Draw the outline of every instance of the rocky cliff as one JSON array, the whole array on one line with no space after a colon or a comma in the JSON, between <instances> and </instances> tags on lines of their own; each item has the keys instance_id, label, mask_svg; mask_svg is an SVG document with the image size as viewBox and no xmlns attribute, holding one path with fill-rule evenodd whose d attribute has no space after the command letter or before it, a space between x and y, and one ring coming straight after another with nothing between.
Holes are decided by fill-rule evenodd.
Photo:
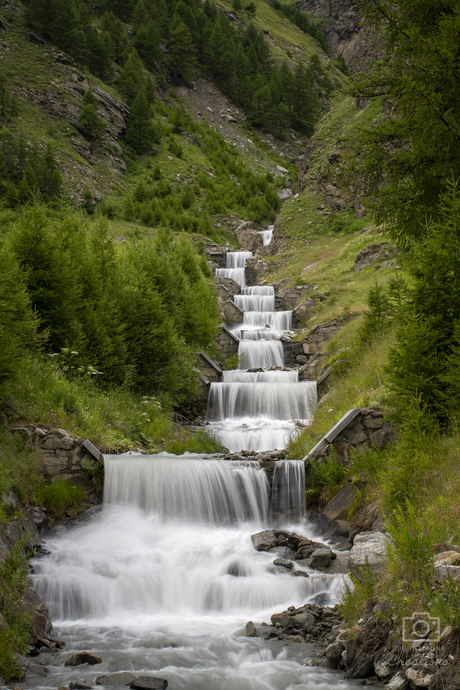
<instances>
[{"instance_id":1,"label":"rocky cliff","mask_svg":"<svg viewBox=\"0 0 460 690\"><path fill-rule=\"evenodd\" d=\"M316 18L321 20L320 24L332 54L335 58L341 52L350 71L355 72L365 69L366 65L378 55L380 46L377 36L365 28L360 3L353 0L299 0L294 4L301 11L312 14Z\"/></svg>"}]
</instances>

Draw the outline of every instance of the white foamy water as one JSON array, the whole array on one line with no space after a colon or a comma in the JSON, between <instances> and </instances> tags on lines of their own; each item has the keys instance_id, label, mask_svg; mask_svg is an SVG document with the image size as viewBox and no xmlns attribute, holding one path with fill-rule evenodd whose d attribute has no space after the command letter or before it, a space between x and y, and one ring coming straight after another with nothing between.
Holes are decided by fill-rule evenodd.
<instances>
[{"instance_id":1,"label":"white foamy water","mask_svg":"<svg viewBox=\"0 0 460 690\"><path fill-rule=\"evenodd\" d=\"M274 225L269 225L271 226L268 226L267 230L259 231L262 237L263 242L263 246L269 246L271 242L273 237Z\"/></svg>"},{"instance_id":2,"label":"white foamy water","mask_svg":"<svg viewBox=\"0 0 460 690\"><path fill-rule=\"evenodd\" d=\"M275 291L273 286L246 286L245 267L247 259L252 255L248 252L227 253L227 270L238 270L245 274L238 277L242 294L234 296L234 302L243 312L243 323L233 324L232 331L239 340L238 352L239 358L238 372L224 372L222 383L212 383L208 400L207 419L213 431L230 451L247 450L267 450L284 448L290 439L298 434L299 426L297 422L307 423L311 421L316 402L316 383L298 382L298 374L266 377L252 374L247 369L267 369L284 366L284 347L279 339L283 332L292 330L292 311L275 311ZM263 233L264 244L270 244L273 229L273 225ZM216 275L222 275L221 268Z\"/></svg>"},{"instance_id":3,"label":"white foamy water","mask_svg":"<svg viewBox=\"0 0 460 690\"><path fill-rule=\"evenodd\" d=\"M255 552L250 535L267 526L266 477L256 467L191 456L142 456L130 454L120 456L106 456L105 506L101 514L86 524L47 541L50 557L34 560L33 586L47 603L54 618L55 636L67 643L60 653L46 655L49 677L28 681L27 688L55 689L77 679L95 684L98 675L130 670L136 676L148 674L166 678L172 690L333 690L347 687L334 672L308 665L309 646L293 644L288 646L243 636L246 621L267 622L273 612L309 601L334 604L343 581L342 576L326 576L312 571L309 579L271 571L274 554ZM73 668L63 664L74 653L85 649L102 657L102 665ZM308 536L308 529L297 523L295 530ZM300 506L292 506L293 517Z\"/></svg>"}]
</instances>

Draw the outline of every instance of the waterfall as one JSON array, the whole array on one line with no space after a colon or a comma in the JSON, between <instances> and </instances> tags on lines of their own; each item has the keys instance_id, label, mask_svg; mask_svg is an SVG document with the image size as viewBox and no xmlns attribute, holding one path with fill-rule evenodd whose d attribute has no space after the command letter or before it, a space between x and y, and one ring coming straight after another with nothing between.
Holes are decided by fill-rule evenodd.
<instances>
[{"instance_id":1,"label":"waterfall","mask_svg":"<svg viewBox=\"0 0 460 690\"><path fill-rule=\"evenodd\" d=\"M280 460L275 465L272 487L271 508L271 513L273 518L283 523L300 523L304 520L305 512L305 466L303 460Z\"/></svg>"},{"instance_id":2,"label":"waterfall","mask_svg":"<svg viewBox=\"0 0 460 690\"><path fill-rule=\"evenodd\" d=\"M227 418L238 417L268 417L275 420L308 420L312 418L312 412L316 403L316 382L305 381L296 383L282 382L255 382L213 383L208 398L207 418L211 421L221 421Z\"/></svg>"},{"instance_id":3,"label":"waterfall","mask_svg":"<svg viewBox=\"0 0 460 690\"><path fill-rule=\"evenodd\" d=\"M244 468L225 461L196 459L164 454L154 456L131 456L128 462L124 456L106 456L104 498L106 504L119 504L135 506L149 512L155 511L163 519L185 519L191 521L228 524L242 519L264 522L267 516L267 482L265 473L261 471L256 463L246 463Z\"/></svg>"},{"instance_id":4,"label":"waterfall","mask_svg":"<svg viewBox=\"0 0 460 690\"><path fill-rule=\"evenodd\" d=\"M262 237L263 242L263 246L267 246L271 243L273 235L274 227L274 225L269 225L267 229L268 230L259 231Z\"/></svg>"},{"instance_id":5,"label":"waterfall","mask_svg":"<svg viewBox=\"0 0 460 690\"><path fill-rule=\"evenodd\" d=\"M245 275L245 263L252 253L243 251L227 253L227 269L219 269L217 275L221 275L223 271L242 271L237 280L241 286L241 295L234 295L234 302L243 312L243 323L233 324L232 331L239 340L238 347L239 365L236 371L224 372L222 383L211 383L207 409L207 420L212 430L231 452L242 450L268 450L285 447L289 440L298 433L298 422L304 424L312 419L317 400L315 382L298 382L298 371L264 371L284 367L284 349L280 337L284 331L290 331L292 327L292 311L276 311L274 287L270 285L246 286ZM264 245L269 244L273 230L272 226L268 231L264 231ZM275 512L285 512L283 507L276 507ZM276 495L285 495L287 490L282 489ZM285 508L289 512L296 511L292 508ZM262 371L246 371L257 369Z\"/></svg>"},{"instance_id":6,"label":"waterfall","mask_svg":"<svg viewBox=\"0 0 460 690\"><path fill-rule=\"evenodd\" d=\"M282 367L284 363L284 353L282 343L278 340L265 340L253 341L245 339L239 342L238 350L238 354L241 358L239 364L239 369L245 369L261 367L263 368Z\"/></svg>"},{"instance_id":7,"label":"waterfall","mask_svg":"<svg viewBox=\"0 0 460 690\"><path fill-rule=\"evenodd\" d=\"M272 613L309 602L335 603L343 581L342 576L330 576L308 569L310 577L292 577L292 573L272 565L277 553L257 552L252 545L251 534L269 526L266 476L254 463L234 463L197 455L174 456L163 453L153 456L130 454L105 457L106 479L103 510L83 524L48 538L46 544L49 556L33 559L32 586L44 600L53 618L54 636L67 644L58 655L47 655L48 676L28 679L27 689L47 690L68 686L75 680L88 687L98 687L100 675L127 672L134 677L147 676L166 678L174 690L231 690L282 690L290 688L341 690L344 682L332 672L305 664L308 649L304 644L298 660L295 644L291 655L288 648L272 647L262 637L248 638L243 634L246 621L253 620L259 627ZM102 663L74 668L64 664L74 653L86 649L101 657ZM295 531L308 537L314 536L300 523ZM293 561L293 571L307 568ZM286 463L280 465L281 476Z\"/></svg>"},{"instance_id":8,"label":"waterfall","mask_svg":"<svg viewBox=\"0 0 460 690\"><path fill-rule=\"evenodd\" d=\"M245 271L245 265L247 260L253 256L252 252L228 252L226 256L226 268L224 269L220 268L216 269L216 277L227 277L232 279L241 286L246 286Z\"/></svg>"},{"instance_id":9,"label":"waterfall","mask_svg":"<svg viewBox=\"0 0 460 690\"><path fill-rule=\"evenodd\" d=\"M234 303L241 309L246 311L269 312L275 312L275 299L274 295L262 295L252 294L248 295L242 294L244 295L234 295Z\"/></svg>"}]
</instances>

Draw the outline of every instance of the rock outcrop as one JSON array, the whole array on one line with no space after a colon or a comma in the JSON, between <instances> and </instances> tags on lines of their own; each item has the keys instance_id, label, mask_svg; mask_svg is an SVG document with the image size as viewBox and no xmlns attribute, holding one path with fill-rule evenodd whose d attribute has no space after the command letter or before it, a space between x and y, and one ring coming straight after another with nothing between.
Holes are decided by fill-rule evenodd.
<instances>
[{"instance_id":1,"label":"rock outcrop","mask_svg":"<svg viewBox=\"0 0 460 690\"><path fill-rule=\"evenodd\" d=\"M311 14L315 17L322 20L321 27L334 58L342 54L350 71L355 72L365 69L368 64L380 54L382 41L378 37L366 28L363 22L364 18L359 3L354 0L300 0L294 4L300 10Z\"/></svg>"}]
</instances>

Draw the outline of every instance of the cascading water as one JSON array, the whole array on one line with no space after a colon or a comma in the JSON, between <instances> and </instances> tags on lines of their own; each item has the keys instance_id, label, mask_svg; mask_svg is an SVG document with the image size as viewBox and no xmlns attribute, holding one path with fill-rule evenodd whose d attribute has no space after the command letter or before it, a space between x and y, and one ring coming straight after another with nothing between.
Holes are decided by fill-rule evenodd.
<instances>
[{"instance_id":1,"label":"cascading water","mask_svg":"<svg viewBox=\"0 0 460 690\"><path fill-rule=\"evenodd\" d=\"M48 677L29 681L27 687L49 690L76 680L95 685L96 679L106 673L129 672L134 676L151 675L168 679L171 690L333 690L344 689L343 681L326 669L304 665L309 652L308 645L292 643L287 648L279 643L244 637L245 622L269 620L272 613L310 601L335 602L342 583L342 576L327 576L311 570L307 579L283 571L275 572L272 564L275 554L256 552L249 535L267 527L267 481L264 472L253 464L234 463L192 455L184 456L127 454L105 457L106 475L103 512L86 523L45 542L51 556L33 560L33 586L51 609L56 637L66 641L66 647L57 655L47 655ZM84 649L102 657L102 664L95 666L65 667L64 662L73 654ZM308 530L300 523L293 528L308 537ZM100 680L97 687L107 687Z\"/></svg>"},{"instance_id":2,"label":"cascading water","mask_svg":"<svg viewBox=\"0 0 460 690\"><path fill-rule=\"evenodd\" d=\"M267 230L260 231L260 233L262 237L263 242L263 246L269 246L271 242L273 237L274 225L269 225L267 229Z\"/></svg>"},{"instance_id":3,"label":"cascading water","mask_svg":"<svg viewBox=\"0 0 460 690\"><path fill-rule=\"evenodd\" d=\"M296 420L306 423L310 421L317 401L315 383L298 381L298 372L276 372L287 376L254 376L247 369L268 369L284 367L284 350L280 337L283 331L290 331L292 327L292 311L275 311L275 291L273 286L246 286L245 278L239 276L242 294L234 296L234 302L243 312L243 322L233 325L232 330L239 340L238 349L239 363L237 372L224 372L222 383L212 383L208 399L207 418L217 436L231 452L242 450L269 450L283 448L297 431ZM227 266L237 266L244 274L246 259L253 255L248 252L232 252L227 255ZM223 270L235 269L218 269L217 275L222 275ZM258 372L267 375L272 372Z\"/></svg>"},{"instance_id":4,"label":"cascading water","mask_svg":"<svg viewBox=\"0 0 460 690\"><path fill-rule=\"evenodd\" d=\"M239 286L246 286L245 269L246 260L253 256L251 252L229 252L226 256L226 269L216 269L216 277L227 277L233 279Z\"/></svg>"},{"instance_id":5,"label":"cascading water","mask_svg":"<svg viewBox=\"0 0 460 690\"><path fill-rule=\"evenodd\" d=\"M305 514L305 466L303 460L280 460L275 465L272 485L271 508L271 513L272 519L282 522L302 522Z\"/></svg>"}]
</instances>

